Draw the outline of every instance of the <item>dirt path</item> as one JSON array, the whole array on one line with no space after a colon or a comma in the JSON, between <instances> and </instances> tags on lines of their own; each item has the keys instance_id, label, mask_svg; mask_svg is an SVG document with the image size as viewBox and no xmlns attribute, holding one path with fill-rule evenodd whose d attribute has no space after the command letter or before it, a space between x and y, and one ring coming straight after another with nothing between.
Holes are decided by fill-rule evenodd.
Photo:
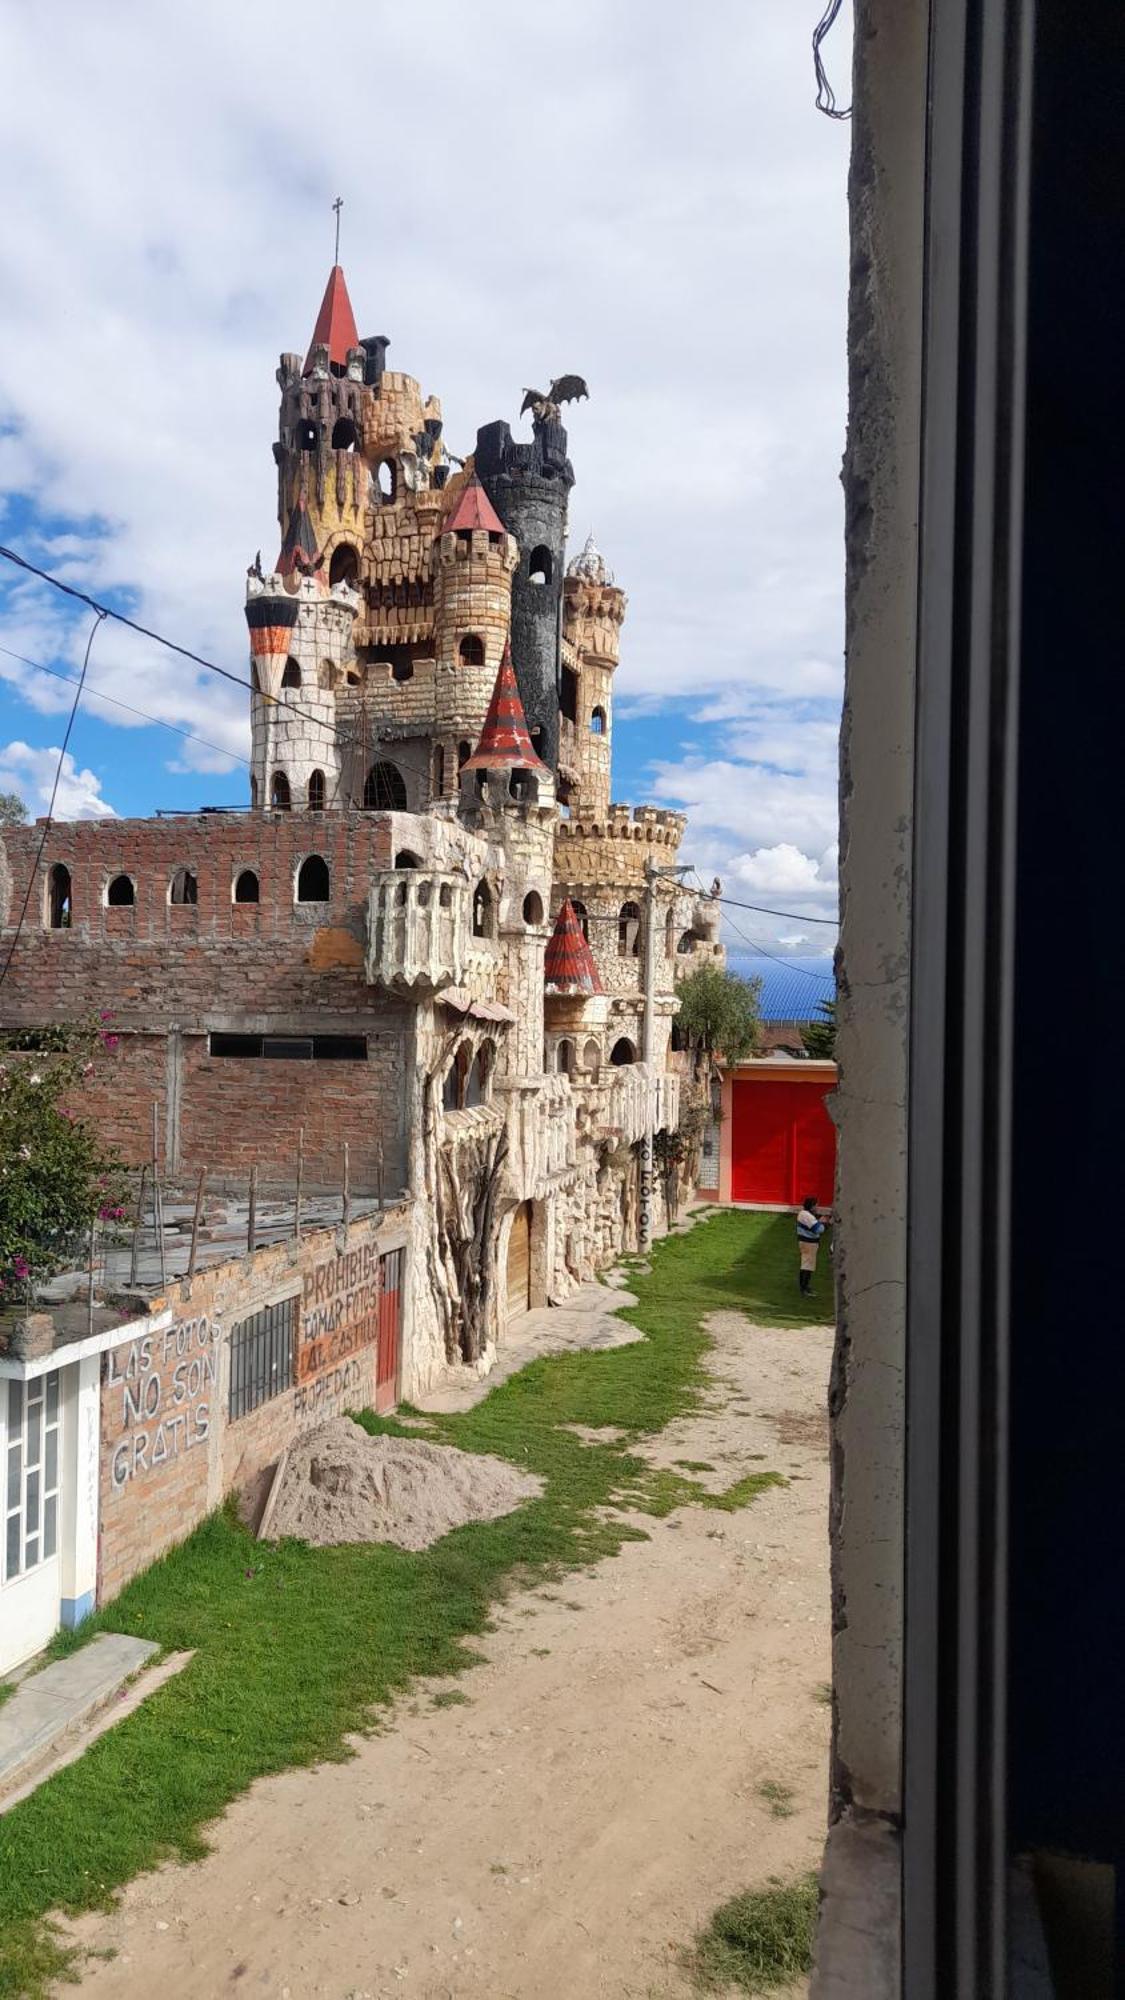
<instances>
[{"instance_id":1,"label":"dirt path","mask_svg":"<svg viewBox=\"0 0 1125 2000\"><path fill-rule=\"evenodd\" d=\"M691 1508L646 1526L652 1538L553 1589L512 1597L483 1646L488 1664L400 1703L390 1734L360 1743L355 1760L259 1782L213 1830L214 1852L199 1865L167 1867L130 1885L116 1911L72 1926L79 1942L117 1955L91 1964L83 1984L121 2000L160 1993L186 2000L236 1991L293 2000L382 2000L386 1994L461 2000L681 2000L688 1992L675 1953L721 1900L774 1874L788 1878L817 1864L822 1840L828 1726L827 1427L824 1413L831 1333L754 1328L732 1312L716 1316L711 1408L669 1427L648 1451L655 1464L706 1460L705 1484L724 1488L748 1471L778 1469L791 1481L731 1515ZM787 1788L783 1817L759 1791L763 1784Z\"/></svg>"}]
</instances>

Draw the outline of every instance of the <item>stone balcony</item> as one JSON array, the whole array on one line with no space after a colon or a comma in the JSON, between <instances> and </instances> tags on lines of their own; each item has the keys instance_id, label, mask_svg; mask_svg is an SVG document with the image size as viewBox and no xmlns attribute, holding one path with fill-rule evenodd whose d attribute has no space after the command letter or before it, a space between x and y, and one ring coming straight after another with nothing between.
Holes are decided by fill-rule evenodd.
<instances>
[{"instance_id":1,"label":"stone balcony","mask_svg":"<svg viewBox=\"0 0 1125 2000\"><path fill-rule=\"evenodd\" d=\"M652 1071L642 1063L617 1068L603 1067L595 1077L577 1071L570 1079L573 1092L587 1112L587 1129L594 1133L616 1133L622 1142L632 1144L650 1130L675 1129L679 1121L681 1076L663 1071Z\"/></svg>"},{"instance_id":2,"label":"stone balcony","mask_svg":"<svg viewBox=\"0 0 1125 2000\"><path fill-rule=\"evenodd\" d=\"M365 972L367 983L400 993L424 996L461 983L472 958L474 942L471 936L471 886L461 874L419 869L381 870L368 897Z\"/></svg>"}]
</instances>

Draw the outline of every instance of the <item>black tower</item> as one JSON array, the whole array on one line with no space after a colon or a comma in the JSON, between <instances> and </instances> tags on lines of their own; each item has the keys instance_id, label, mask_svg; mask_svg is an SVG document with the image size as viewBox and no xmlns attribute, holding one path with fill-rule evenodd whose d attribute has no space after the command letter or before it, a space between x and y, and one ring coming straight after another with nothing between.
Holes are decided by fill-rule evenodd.
<instances>
[{"instance_id":1,"label":"black tower","mask_svg":"<svg viewBox=\"0 0 1125 2000\"><path fill-rule=\"evenodd\" d=\"M575 479L567 454L567 434L561 423L536 420L531 444L512 441L509 424L500 420L478 429L474 468L505 527L520 543L520 561L513 578L511 644L513 663L529 729L539 756L554 770L558 765L561 610L568 492Z\"/></svg>"}]
</instances>

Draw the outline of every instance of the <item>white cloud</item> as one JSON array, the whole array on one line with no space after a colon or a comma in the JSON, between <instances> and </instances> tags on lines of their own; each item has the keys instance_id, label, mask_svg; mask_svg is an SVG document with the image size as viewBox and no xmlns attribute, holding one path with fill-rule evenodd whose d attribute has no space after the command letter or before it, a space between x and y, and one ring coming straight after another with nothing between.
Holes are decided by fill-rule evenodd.
<instances>
[{"instance_id":1,"label":"white cloud","mask_svg":"<svg viewBox=\"0 0 1125 2000\"><path fill-rule=\"evenodd\" d=\"M0 791L17 793L24 801L32 818L44 815L49 807L60 755L59 747L35 748L17 740L0 746ZM100 794L101 779L92 770L78 768L68 751L63 758L54 809L55 817L68 820L116 817L115 808Z\"/></svg>"},{"instance_id":2,"label":"white cloud","mask_svg":"<svg viewBox=\"0 0 1125 2000\"><path fill-rule=\"evenodd\" d=\"M308 37L301 0L201 0L191 9L92 8L58 0L48 38L35 11L8 11L4 140L10 172L30 194L0 214L0 481L66 521L48 551L53 565L88 589L130 588L143 618L238 672L245 666L240 584L246 561L275 536L276 354L306 343L331 257L331 197L345 193L343 257L361 331L391 334L391 362L442 396L451 449L470 450L478 423L516 414L521 385L546 371L580 368L592 394L571 416L574 539L592 522L631 600L619 685L624 698L763 689L790 699L839 694L842 542L838 465L843 433L847 132L813 111L807 26L786 0L721 0L689 12L607 8L602 0L571 0L562 22L507 0L473 11L453 0L349 16L346 53L309 93L283 53ZM245 755L246 696L180 659L108 632L98 636L94 683ZM5 612L0 642L35 659L60 656L59 610L24 588ZM61 706L50 682L0 657L40 712ZM776 795L783 823L754 839L796 839L797 803ZM840 31L832 55L845 75L848 49ZM473 123L482 102L503 115ZM322 91L325 115L303 116Z\"/></svg>"}]
</instances>

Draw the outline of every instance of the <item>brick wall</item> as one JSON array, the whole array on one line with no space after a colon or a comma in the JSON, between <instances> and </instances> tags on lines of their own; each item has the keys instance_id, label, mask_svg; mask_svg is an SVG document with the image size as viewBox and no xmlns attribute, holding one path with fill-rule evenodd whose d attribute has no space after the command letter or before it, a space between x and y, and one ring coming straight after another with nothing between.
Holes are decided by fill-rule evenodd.
<instances>
[{"instance_id":1,"label":"brick wall","mask_svg":"<svg viewBox=\"0 0 1125 2000\"><path fill-rule=\"evenodd\" d=\"M362 972L365 906L369 883L392 859L389 815L256 813L142 821L83 822L52 827L20 942L0 1000L0 1029L32 1028L109 1009L121 1043L85 1101L109 1140L132 1165L150 1158L152 1105L156 1103L163 1163L244 1174L255 1159L275 1175L295 1159L298 1128L304 1124L308 1180L338 1183L346 1140L355 1188L374 1188L378 1146L382 1146L388 1188L400 1188L406 1174L405 1075L411 1010L365 985ZM213 1032L366 1035L367 1063L211 1058L207 1034ZM24 827L4 836L10 876L8 922L18 912L41 829ZM72 921L68 929L45 928L46 878L57 861L71 871ZM300 862L312 851L325 857L332 887L326 903L295 903L294 886ZM168 884L178 867L190 867L198 884L197 904L169 905ZM135 906L106 907L106 884L124 872L137 886ZM244 867L259 874L260 903L234 904L232 885Z\"/></svg>"},{"instance_id":2,"label":"brick wall","mask_svg":"<svg viewBox=\"0 0 1125 2000\"><path fill-rule=\"evenodd\" d=\"M339 1412L375 1404L378 1267L381 1254L408 1241L409 1218L403 1209L377 1220L365 1219L344 1230L321 1230L213 1268L175 1289L164 1326L156 1323L103 1356L100 1425L98 1602L105 1603L136 1573L185 1536L232 1490L263 1491L268 1473L289 1441L310 1425ZM241 1418L229 1417L231 1329L266 1306L291 1297L297 1302L293 1382Z\"/></svg>"}]
</instances>

